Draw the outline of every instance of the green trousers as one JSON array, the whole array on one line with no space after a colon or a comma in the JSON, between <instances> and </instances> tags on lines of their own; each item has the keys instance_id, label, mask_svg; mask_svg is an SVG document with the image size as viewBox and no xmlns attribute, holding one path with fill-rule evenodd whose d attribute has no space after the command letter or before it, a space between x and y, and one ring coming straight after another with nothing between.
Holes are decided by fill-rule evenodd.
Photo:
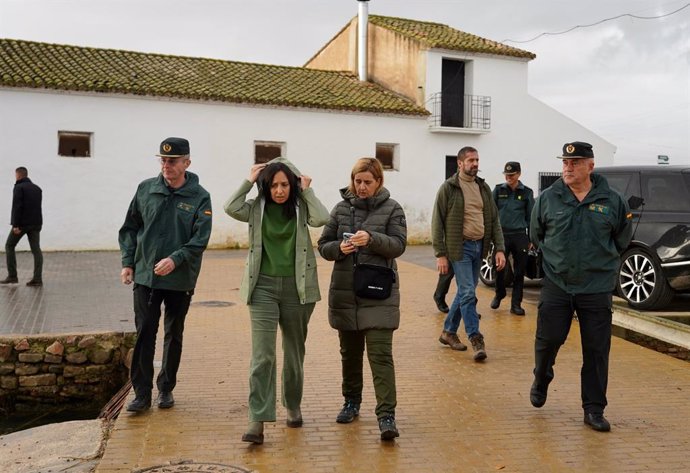
<instances>
[{"instance_id":1,"label":"green trousers","mask_svg":"<svg viewBox=\"0 0 690 473\"><path fill-rule=\"evenodd\" d=\"M251 297L250 310L252 338L252 355L249 380L249 422L272 422L276 420L276 343L278 325L282 334L283 361L282 378L282 405L288 409L296 409L300 407L303 391L304 372L303 365L308 324L316 303L300 304L294 277L277 277L260 274Z\"/></svg>"},{"instance_id":2,"label":"green trousers","mask_svg":"<svg viewBox=\"0 0 690 473\"><path fill-rule=\"evenodd\" d=\"M363 357L365 346L373 378L373 382L377 403L375 411L377 418L387 415L395 415L395 410L397 403L395 373L392 351L393 329L370 329L362 331L339 331L343 381L342 386L342 393L345 399L360 403L362 399L363 379Z\"/></svg>"}]
</instances>

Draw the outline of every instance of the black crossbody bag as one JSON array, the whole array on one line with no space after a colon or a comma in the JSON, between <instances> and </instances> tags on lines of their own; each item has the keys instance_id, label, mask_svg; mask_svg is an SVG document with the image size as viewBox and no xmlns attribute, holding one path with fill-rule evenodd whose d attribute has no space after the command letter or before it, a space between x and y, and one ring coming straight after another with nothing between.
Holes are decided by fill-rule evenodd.
<instances>
[{"instance_id":1,"label":"black crossbody bag","mask_svg":"<svg viewBox=\"0 0 690 473\"><path fill-rule=\"evenodd\" d=\"M363 298L383 300L388 298L391 294L393 285L396 279L395 272L391 267L365 263L358 264L358 252L353 253L353 289L356 296ZM354 207L350 207L352 232L356 233L354 222Z\"/></svg>"}]
</instances>

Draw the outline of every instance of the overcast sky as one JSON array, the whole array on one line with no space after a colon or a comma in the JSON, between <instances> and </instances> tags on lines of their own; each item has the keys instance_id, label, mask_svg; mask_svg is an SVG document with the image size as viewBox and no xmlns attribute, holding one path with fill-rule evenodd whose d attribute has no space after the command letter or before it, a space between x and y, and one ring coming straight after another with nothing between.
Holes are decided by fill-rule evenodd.
<instances>
[{"instance_id":1,"label":"overcast sky","mask_svg":"<svg viewBox=\"0 0 690 473\"><path fill-rule=\"evenodd\" d=\"M547 35L525 44L506 40L527 40L545 32L557 32L627 13L647 17L664 15L690 4L687 0L370 0L369 13L437 22L533 52L538 57L530 63L529 90L531 94L595 132L618 147L615 163L656 164L658 155L669 155L672 164L690 164L690 6L675 14L660 19L645 20L626 17L559 35ZM358 1L352 0L0 0L0 37L262 63L301 66L357 13Z\"/></svg>"}]
</instances>

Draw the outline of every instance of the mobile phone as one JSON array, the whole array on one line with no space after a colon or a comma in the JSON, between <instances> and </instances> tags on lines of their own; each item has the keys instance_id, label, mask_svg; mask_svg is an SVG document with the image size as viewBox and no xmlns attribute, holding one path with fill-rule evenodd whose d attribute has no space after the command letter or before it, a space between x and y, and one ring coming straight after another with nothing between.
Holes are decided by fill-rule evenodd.
<instances>
[{"instance_id":1,"label":"mobile phone","mask_svg":"<svg viewBox=\"0 0 690 473\"><path fill-rule=\"evenodd\" d=\"M345 242L349 242L350 238L354 236L354 233L344 232L343 235L343 239Z\"/></svg>"}]
</instances>

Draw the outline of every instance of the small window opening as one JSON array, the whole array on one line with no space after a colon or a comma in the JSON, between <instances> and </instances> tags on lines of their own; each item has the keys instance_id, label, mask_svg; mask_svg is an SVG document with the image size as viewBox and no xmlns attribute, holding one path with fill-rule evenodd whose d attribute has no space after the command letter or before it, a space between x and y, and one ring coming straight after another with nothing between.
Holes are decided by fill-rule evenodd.
<instances>
[{"instance_id":1,"label":"small window opening","mask_svg":"<svg viewBox=\"0 0 690 473\"><path fill-rule=\"evenodd\" d=\"M58 155L65 157L92 157L91 149L92 133L88 132L76 132L58 131Z\"/></svg>"},{"instance_id":2,"label":"small window opening","mask_svg":"<svg viewBox=\"0 0 690 473\"><path fill-rule=\"evenodd\" d=\"M259 164L268 162L273 159L279 157L286 157L286 143L282 142L264 141L254 141L255 155L255 164Z\"/></svg>"}]
</instances>

